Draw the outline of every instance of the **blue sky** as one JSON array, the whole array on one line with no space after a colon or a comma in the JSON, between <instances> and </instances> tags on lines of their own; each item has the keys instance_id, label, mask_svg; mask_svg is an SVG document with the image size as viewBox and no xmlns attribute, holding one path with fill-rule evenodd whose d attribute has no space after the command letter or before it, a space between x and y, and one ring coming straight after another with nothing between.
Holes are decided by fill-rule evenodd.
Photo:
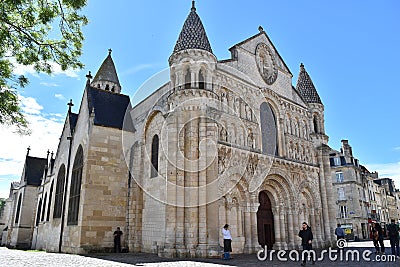
<instances>
[{"instance_id":1,"label":"blue sky","mask_svg":"<svg viewBox=\"0 0 400 267\"><path fill-rule=\"evenodd\" d=\"M258 25L263 27L293 74L293 85L297 80L300 62L304 64L314 83L325 106L325 129L330 139L329 144L332 148L340 149L340 139L348 139L356 157L372 171L378 171L381 177L396 177L396 185L400 189L400 125L399 121L400 77L399 73L400 51L400 3L395 0L372 1L368 0L358 1L287 0L275 1L255 0L239 1L217 0L197 0L196 6L206 30L214 53L219 60L230 58L229 47L258 33ZM107 49L112 48L112 54L122 86L122 92L132 97L137 89L151 77L168 67L168 60L191 6L191 0L165 0L143 1L121 0L112 1L102 0L89 0L84 12L91 22L84 28L85 40L82 61L85 65L84 70L63 72L58 70L51 76L33 73L30 67L18 68L17 72L27 74L31 82L29 86L20 92L24 109L32 125L33 134L29 137L18 137L8 128L0 127L0 197L7 197L11 180L20 180L26 148L30 144L32 156L45 157L47 149L55 152L67 109L66 104L70 98L77 105L72 109L77 113L85 84L85 76L90 69L94 75L107 55ZM160 79L160 85L168 76L165 70ZM149 95L154 88L146 88Z\"/></svg>"}]
</instances>

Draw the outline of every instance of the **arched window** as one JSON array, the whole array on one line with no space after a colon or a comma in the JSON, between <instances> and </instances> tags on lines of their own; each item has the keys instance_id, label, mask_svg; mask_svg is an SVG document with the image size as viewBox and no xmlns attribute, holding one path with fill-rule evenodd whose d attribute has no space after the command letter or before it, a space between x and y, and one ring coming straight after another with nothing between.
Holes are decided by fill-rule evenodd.
<instances>
[{"instance_id":1,"label":"arched window","mask_svg":"<svg viewBox=\"0 0 400 267\"><path fill-rule=\"evenodd\" d=\"M159 147L159 139L158 135L154 135L152 142L151 153L151 178L159 176L158 175L158 165Z\"/></svg>"},{"instance_id":2,"label":"arched window","mask_svg":"<svg viewBox=\"0 0 400 267\"><path fill-rule=\"evenodd\" d=\"M314 115L313 119L313 123L314 131L315 133L319 133L318 120L318 119L317 115Z\"/></svg>"},{"instance_id":3,"label":"arched window","mask_svg":"<svg viewBox=\"0 0 400 267\"><path fill-rule=\"evenodd\" d=\"M45 211L47 200L47 194L46 192L42 208L41 219L41 221L44 221L45 217L44 219L45 215Z\"/></svg>"},{"instance_id":4,"label":"arched window","mask_svg":"<svg viewBox=\"0 0 400 267\"><path fill-rule=\"evenodd\" d=\"M37 209L36 220L36 224L34 225L38 226L40 221L40 217L42 205L42 199L40 199Z\"/></svg>"},{"instance_id":5,"label":"arched window","mask_svg":"<svg viewBox=\"0 0 400 267\"><path fill-rule=\"evenodd\" d=\"M49 201L47 209L46 221L49 221L50 216L50 212L52 197L54 185L54 179L51 184L50 190Z\"/></svg>"},{"instance_id":6,"label":"arched window","mask_svg":"<svg viewBox=\"0 0 400 267\"><path fill-rule=\"evenodd\" d=\"M53 218L61 218L62 209L63 203L64 190L65 176L65 165L63 164L60 168L58 173L56 185L55 201L54 208Z\"/></svg>"},{"instance_id":7,"label":"arched window","mask_svg":"<svg viewBox=\"0 0 400 267\"><path fill-rule=\"evenodd\" d=\"M189 69L188 69L185 76L185 89L187 89L191 88L191 74Z\"/></svg>"},{"instance_id":8,"label":"arched window","mask_svg":"<svg viewBox=\"0 0 400 267\"><path fill-rule=\"evenodd\" d=\"M70 194L69 198L68 211L68 216L67 225L77 225L78 221L78 217L80 198L81 186L83 166L83 150L81 146L79 146L74 161L71 178Z\"/></svg>"},{"instance_id":9,"label":"arched window","mask_svg":"<svg viewBox=\"0 0 400 267\"><path fill-rule=\"evenodd\" d=\"M106 91L109 91L109 85L107 84L105 88Z\"/></svg>"},{"instance_id":10,"label":"arched window","mask_svg":"<svg viewBox=\"0 0 400 267\"><path fill-rule=\"evenodd\" d=\"M21 208L22 196L22 194L19 194L19 196L18 201L16 214L15 219L15 223L16 225L19 221L20 212Z\"/></svg>"},{"instance_id":11,"label":"arched window","mask_svg":"<svg viewBox=\"0 0 400 267\"><path fill-rule=\"evenodd\" d=\"M278 136L277 131L276 117L269 103L265 102L261 104L260 109L261 130L262 138L262 152L265 154L278 155L278 144L277 140Z\"/></svg>"},{"instance_id":12,"label":"arched window","mask_svg":"<svg viewBox=\"0 0 400 267\"><path fill-rule=\"evenodd\" d=\"M205 79L203 74L203 70L200 70L199 73L199 89L205 89Z\"/></svg>"}]
</instances>

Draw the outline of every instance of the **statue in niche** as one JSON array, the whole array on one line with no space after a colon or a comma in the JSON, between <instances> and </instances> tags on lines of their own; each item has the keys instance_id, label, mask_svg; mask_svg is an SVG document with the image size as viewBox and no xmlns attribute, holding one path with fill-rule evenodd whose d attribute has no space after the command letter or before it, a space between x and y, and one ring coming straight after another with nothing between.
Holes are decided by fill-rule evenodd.
<instances>
[{"instance_id":1,"label":"statue in niche","mask_svg":"<svg viewBox=\"0 0 400 267\"><path fill-rule=\"evenodd\" d=\"M220 140L223 141L227 142L227 132L225 128L225 127L222 126L221 128L220 135Z\"/></svg>"}]
</instances>

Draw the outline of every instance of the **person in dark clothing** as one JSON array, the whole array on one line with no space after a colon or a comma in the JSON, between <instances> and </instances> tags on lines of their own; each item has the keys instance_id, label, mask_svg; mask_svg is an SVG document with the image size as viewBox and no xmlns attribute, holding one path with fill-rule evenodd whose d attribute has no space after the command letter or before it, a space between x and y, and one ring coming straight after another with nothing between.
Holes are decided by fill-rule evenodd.
<instances>
[{"instance_id":1,"label":"person in dark clothing","mask_svg":"<svg viewBox=\"0 0 400 267\"><path fill-rule=\"evenodd\" d=\"M301 244L304 250L312 251L312 246L313 234L311 230L311 229L306 222L303 222L301 230L300 230L298 235L301 239ZM304 266L306 265L306 258L304 253L303 255L304 257L301 265ZM315 259L313 258L311 258L312 262L312 264L315 264Z\"/></svg>"},{"instance_id":2,"label":"person in dark clothing","mask_svg":"<svg viewBox=\"0 0 400 267\"><path fill-rule=\"evenodd\" d=\"M383 240L383 231L381 226L377 221L374 226L375 231L377 235L377 242L379 242L380 247L381 251L380 251L382 254L385 253L385 248ZM376 251L379 252L379 250Z\"/></svg>"},{"instance_id":3,"label":"person in dark clothing","mask_svg":"<svg viewBox=\"0 0 400 267\"><path fill-rule=\"evenodd\" d=\"M341 224L337 224L337 228L335 230L335 235L337 236L337 240L342 239L346 238L345 237L345 233L343 229L342 227L341 229Z\"/></svg>"},{"instance_id":4,"label":"person in dark clothing","mask_svg":"<svg viewBox=\"0 0 400 267\"><path fill-rule=\"evenodd\" d=\"M394 219L391 219L391 225L390 223L387 227L388 232L388 236L390 240L391 249L392 251L392 255L394 255L398 257L396 258L400 258L399 239L399 226L396 224Z\"/></svg>"},{"instance_id":5,"label":"person in dark clothing","mask_svg":"<svg viewBox=\"0 0 400 267\"><path fill-rule=\"evenodd\" d=\"M375 228L375 224L374 222L372 229L372 236L373 244L376 250L376 254L380 252L380 249L378 241L379 237L379 233L378 233Z\"/></svg>"},{"instance_id":6,"label":"person in dark clothing","mask_svg":"<svg viewBox=\"0 0 400 267\"><path fill-rule=\"evenodd\" d=\"M119 252L117 253L121 252L121 237L123 234L123 233L120 229L120 227L117 227L117 230L113 232L114 240L114 252Z\"/></svg>"}]
</instances>

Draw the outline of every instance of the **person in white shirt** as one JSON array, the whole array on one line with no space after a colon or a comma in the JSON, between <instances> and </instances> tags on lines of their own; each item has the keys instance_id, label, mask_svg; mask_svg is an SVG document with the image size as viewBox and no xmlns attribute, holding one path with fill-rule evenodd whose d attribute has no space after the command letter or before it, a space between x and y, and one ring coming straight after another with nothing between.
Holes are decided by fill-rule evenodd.
<instances>
[{"instance_id":1,"label":"person in white shirt","mask_svg":"<svg viewBox=\"0 0 400 267\"><path fill-rule=\"evenodd\" d=\"M229 260L230 258L230 252L232 252L232 248L231 245L232 239L228 224L225 224L222 230L223 237L224 241L224 260Z\"/></svg>"}]
</instances>

